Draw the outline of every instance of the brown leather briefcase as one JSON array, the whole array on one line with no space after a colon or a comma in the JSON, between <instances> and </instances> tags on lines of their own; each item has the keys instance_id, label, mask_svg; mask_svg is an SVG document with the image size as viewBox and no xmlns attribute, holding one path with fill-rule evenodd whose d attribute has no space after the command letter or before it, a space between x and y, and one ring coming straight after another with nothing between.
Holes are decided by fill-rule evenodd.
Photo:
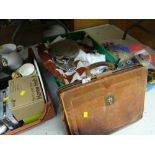
<instances>
[{"instance_id":1,"label":"brown leather briefcase","mask_svg":"<svg viewBox=\"0 0 155 155\"><path fill-rule=\"evenodd\" d=\"M127 69L112 71L99 75L95 78L93 78L87 83L82 84L81 82L73 83L75 84L70 84L60 88L58 91L58 96L60 101L62 112L62 118L69 134L107 134L118 129L136 121L141 118L143 114L144 104L145 88L147 80L147 72L146 68L139 65ZM90 76L90 69L100 65L91 65L87 70L87 75Z\"/></svg>"},{"instance_id":2,"label":"brown leather briefcase","mask_svg":"<svg viewBox=\"0 0 155 155\"><path fill-rule=\"evenodd\" d=\"M62 119L66 127L68 134L105 134L109 133L134 122L141 118L143 114L144 104L145 89L147 81L147 69L141 65L137 65L127 68L119 70L114 70L114 65L110 63L106 62L102 62L88 66L86 71L87 77L84 81L86 81L86 84L80 81L69 84L58 89L58 97L60 102L62 114ZM54 66L51 62L50 58L47 53L41 51L45 49L41 49L39 53L40 57L45 68L53 74L60 77L57 73L53 71ZM91 77L90 70L101 65L107 65L111 70L102 74L96 75L96 77Z\"/></svg>"}]
</instances>

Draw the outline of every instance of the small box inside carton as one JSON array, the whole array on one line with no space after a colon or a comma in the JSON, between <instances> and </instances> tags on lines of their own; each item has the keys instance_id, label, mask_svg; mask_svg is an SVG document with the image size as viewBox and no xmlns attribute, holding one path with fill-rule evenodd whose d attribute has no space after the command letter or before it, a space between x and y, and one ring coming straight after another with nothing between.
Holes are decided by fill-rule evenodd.
<instances>
[{"instance_id":1,"label":"small box inside carton","mask_svg":"<svg viewBox=\"0 0 155 155\"><path fill-rule=\"evenodd\" d=\"M9 94L10 104L10 108L14 116L18 121L23 120L23 119L34 115L43 112L45 107L45 103L42 91L39 80L38 76L26 76L28 77L24 77L12 80L9 81Z\"/></svg>"}]
</instances>

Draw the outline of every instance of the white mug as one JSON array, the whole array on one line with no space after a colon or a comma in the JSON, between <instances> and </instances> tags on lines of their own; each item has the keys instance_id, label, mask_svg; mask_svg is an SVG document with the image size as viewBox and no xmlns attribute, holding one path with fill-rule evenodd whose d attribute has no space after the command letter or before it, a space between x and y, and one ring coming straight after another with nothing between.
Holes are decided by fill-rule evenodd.
<instances>
[{"instance_id":1,"label":"white mug","mask_svg":"<svg viewBox=\"0 0 155 155\"><path fill-rule=\"evenodd\" d=\"M36 73L34 65L30 63L27 63L23 65L18 69L18 71L22 76L26 76L35 75Z\"/></svg>"},{"instance_id":2,"label":"white mug","mask_svg":"<svg viewBox=\"0 0 155 155\"><path fill-rule=\"evenodd\" d=\"M17 50L18 46L17 46L14 44L5 44L1 46L0 47L0 54L8 67L13 70L16 70L17 69L22 65L23 61L21 57L18 53ZM22 51L24 48L23 46L20 45L20 50L21 48L22 47L23 47Z\"/></svg>"}]
</instances>

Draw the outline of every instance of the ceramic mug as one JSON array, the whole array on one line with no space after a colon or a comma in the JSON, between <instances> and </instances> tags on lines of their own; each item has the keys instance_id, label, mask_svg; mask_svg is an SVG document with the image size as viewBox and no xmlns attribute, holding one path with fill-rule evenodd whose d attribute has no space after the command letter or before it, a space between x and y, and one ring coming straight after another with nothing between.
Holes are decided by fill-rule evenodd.
<instances>
[{"instance_id":1,"label":"ceramic mug","mask_svg":"<svg viewBox=\"0 0 155 155\"><path fill-rule=\"evenodd\" d=\"M15 70L19 68L22 64L23 63L23 59L21 57L18 53L17 50L18 48L19 47L14 44L5 44L1 46L0 47L0 54L2 57L2 58L4 65L9 67L10 69ZM20 50L24 50L24 47L20 45L19 48L20 46Z\"/></svg>"},{"instance_id":2,"label":"ceramic mug","mask_svg":"<svg viewBox=\"0 0 155 155\"><path fill-rule=\"evenodd\" d=\"M25 64L18 69L18 71L22 76L26 76L35 75L36 73L34 65L30 63L27 63Z\"/></svg>"}]
</instances>

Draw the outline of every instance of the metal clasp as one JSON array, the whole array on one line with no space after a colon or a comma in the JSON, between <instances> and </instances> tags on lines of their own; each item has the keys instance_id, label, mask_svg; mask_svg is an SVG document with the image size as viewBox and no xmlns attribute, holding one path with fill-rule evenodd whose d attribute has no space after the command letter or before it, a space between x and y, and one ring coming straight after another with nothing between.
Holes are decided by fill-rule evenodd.
<instances>
[{"instance_id":1,"label":"metal clasp","mask_svg":"<svg viewBox=\"0 0 155 155\"><path fill-rule=\"evenodd\" d=\"M105 101L106 105L110 105L114 104L115 100L114 95L109 95L105 96Z\"/></svg>"}]
</instances>

